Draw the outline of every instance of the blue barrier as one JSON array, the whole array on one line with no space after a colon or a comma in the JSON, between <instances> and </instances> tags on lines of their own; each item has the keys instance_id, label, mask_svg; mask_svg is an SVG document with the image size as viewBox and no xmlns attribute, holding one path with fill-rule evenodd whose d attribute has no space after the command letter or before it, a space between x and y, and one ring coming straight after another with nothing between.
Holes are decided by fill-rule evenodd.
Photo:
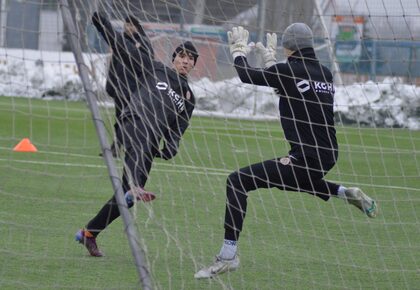
<instances>
[{"instance_id":1,"label":"blue barrier","mask_svg":"<svg viewBox=\"0 0 420 290\"><path fill-rule=\"evenodd\" d=\"M400 76L412 78L420 77L420 41L381 40L364 40L362 41L337 41L335 44L335 49L346 44L349 48L357 45L361 45L360 55L356 58L350 61L341 61L339 57L337 60L339 64L341 72L355 74L362 74L369 75L371 80L375 80L376 76Z\"/></svg>"}]
</instances>

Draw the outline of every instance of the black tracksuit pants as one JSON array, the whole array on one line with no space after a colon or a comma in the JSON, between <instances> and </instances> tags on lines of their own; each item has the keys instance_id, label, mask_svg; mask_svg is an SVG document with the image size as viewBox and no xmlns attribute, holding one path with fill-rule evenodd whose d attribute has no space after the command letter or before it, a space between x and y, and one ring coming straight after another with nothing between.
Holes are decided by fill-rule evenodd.
<instances>
[{"instance_id":1,"label":"black tracksuit pants","mask_svg":"<svg viewBox=\"0 0 420 290\"><path fill-rule=\"evenodd\" d=\"M227 180L227 199L225 215L225 239L232 240L237 240L242 229L247 207L247 193L260 188L271 188L276 187L282 190L304 192L317 196L326 201L333 195L337 195L338 185L324 180L323 178L336 163L323 163L315 159L300 157L301 158L288 157L284 157L266 161L248 166L230 174Z\"/></svg>"},{"instance_id":2,"label":"black tracksuit pants","mask_svg":"<svg viewBox=\"0 0 420 290\"><path fill-rule=\"evenodd\" d=\"M144 187L147 181L154 157L159 149L159 140L150 129L146 128L140 119L126 118L123 120L121 130L117 137L119 142L123 145L125 150L124 165L122 181L123 192L125 193L131 189L130 185ZM114 195L101 209L93 219L87 224L86 229L94 235L95 237L113 221L121 215Z\"/></svg>"}]
</instances>

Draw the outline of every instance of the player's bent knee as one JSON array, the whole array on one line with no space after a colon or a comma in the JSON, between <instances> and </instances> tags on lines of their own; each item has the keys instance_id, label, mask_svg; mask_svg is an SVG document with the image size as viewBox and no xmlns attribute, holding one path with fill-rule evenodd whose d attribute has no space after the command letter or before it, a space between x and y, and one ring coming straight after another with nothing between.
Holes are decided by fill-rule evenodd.
<instances>
[{"instance_id":1,"label":"player's bent knee","mask_svg":"<svg viewBox=\"0 0 420 290\"><path fill-rule=\"evenodd\" d=\"M238 171L235 171L230 174L227 179L227 186L232 188L236 188L240 187L241 183L240 174Z\"/></svg>"}]
</instances>

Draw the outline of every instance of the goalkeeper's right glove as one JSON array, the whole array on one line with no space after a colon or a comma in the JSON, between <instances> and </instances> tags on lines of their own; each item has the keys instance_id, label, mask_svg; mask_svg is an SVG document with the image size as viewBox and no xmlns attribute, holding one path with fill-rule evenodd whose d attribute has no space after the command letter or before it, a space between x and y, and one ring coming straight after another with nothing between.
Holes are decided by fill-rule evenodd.
<instances>
[{"instance_id":1,"label":"goalkeeper's right glove","mask_svg":"<svg viewBox=\"0 0 420 290\"><path fill-rule=\"evenodd\" d=\"M255 46L257 50L262 56L264 63L264 65L266 68L271 66L275 64L276 62L276 57L277 41L277 37L276 33L267 33L267 47L266 47L260 42L258 42Z\"/></svg>"},{"instance_id":2,"label":"goalkeeper's right glove","mask_svg":"<svg viewBox=\"0 0 420 290\"><path fill-rule=\"evenodd\" d=\"M237 27L233 27L232 30L227 32L229 46L231 54L234 60L237 56L242 56L246 57L248 53L249 53L251 49L248 45L249 32L241 26Z\"/></svg>"}]
</instances>

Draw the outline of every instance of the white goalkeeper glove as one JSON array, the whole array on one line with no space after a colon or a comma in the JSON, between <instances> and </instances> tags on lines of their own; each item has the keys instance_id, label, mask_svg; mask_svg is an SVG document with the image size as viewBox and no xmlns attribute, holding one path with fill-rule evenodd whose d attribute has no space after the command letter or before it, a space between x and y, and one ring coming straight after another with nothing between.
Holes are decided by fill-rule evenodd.
<instances>
[{"instance_id":1,"label":"white goalkeeper glove","mask_svg":"<svg viewBox=\"0 0 420 290\"><path fill-rule=\"evenodd\" d=\"M267 44L266 48L261 42L258 42L255 46L257 50L257 52L261 54L266 68L271 66L275 64L277 60L276 59L277 39L277 34L275 33L267 33Z\"/></svg>"},{"instance_id":2,"label":"white goalkeeper glove","mask_svg":"<svg viewBox=\"0 0 420 290\"><path fill-rule=\"evenodd\" d=\"M251 49L248 45L249 31L240 26L238 27L233 27L232 30L227 32L229 46L231 55L232 55L233 59L234 59L238 56L247 56Z\"/></svg>"}]
</instances>

